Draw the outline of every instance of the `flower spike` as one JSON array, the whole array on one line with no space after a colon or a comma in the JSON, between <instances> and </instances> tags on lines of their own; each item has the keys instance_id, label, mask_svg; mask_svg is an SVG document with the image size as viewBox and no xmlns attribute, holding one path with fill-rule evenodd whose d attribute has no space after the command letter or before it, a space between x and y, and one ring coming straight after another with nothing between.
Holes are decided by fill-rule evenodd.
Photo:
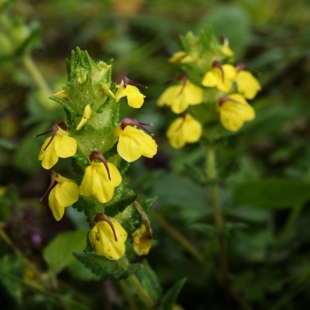
<instances>
[{"instance_id":1,"label":"flower spike","mask_svg":"<svg viewBox=\"0 0 310 310\"><path fill-rule=\"evenodd\" d=\"M104 165L106 169L108 176L109 180L111 180L111 178L108 164L106 160L101 153L97 151L93 151L90 155L89 157L90 161L94 161L92 160L97 159L101 161Z\"/></svg>"}]
</instances>

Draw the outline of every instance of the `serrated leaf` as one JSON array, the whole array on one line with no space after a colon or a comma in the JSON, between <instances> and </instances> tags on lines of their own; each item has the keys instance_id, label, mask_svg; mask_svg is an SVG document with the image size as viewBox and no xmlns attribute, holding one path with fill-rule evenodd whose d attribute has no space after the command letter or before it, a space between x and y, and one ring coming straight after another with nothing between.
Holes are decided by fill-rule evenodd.
<instances>
[{"instance_id":1,"label":"serrated leaf","mask_svg":"<svg viewBox=\"0 0 310 310\"><path fill-rule=\"evenodd\" d=\"M74 256L96 275L100 277L103 280L107 280L118 281L122 279L126 278L135 273L143 266L140 264L134 264L129 266L127 270L124 270L117 261L109 260L103 256L99 256L94 253L74 252Z\"/></svg>"},{"instance_id":2,"label":"serrated leaf","mask_svg":"<svg viewBox=\"0 0 310 310\"><path fill-rule=\"evenodd\" d=\"M164 296L161 303L162 310L172 310L178 296L181 290L187 279L185 278L175 284Z\"/></svg>"},{"instance_id":3,"label":"serrated leaf","mask_svg":"<svg viewBox=\"0 0 310 310\"><path fill-rule=\"evenodd\" d=\"M147 214L149 211L152 207L156 201L157 200L157 196L150 198L144 200L140 203L143 209Z\"/></svg>"},{"instance_id":4,"label":"serrated leaf","mask_svg":"<svg viewBox=\"0 0 310 310\"><path fill-rule=\"evenodd\" d=\"M299 205L310 199L310 183L308 182L293 180L278 180L273 180L253 181L251 182L241 183L236 186L234 190L234 196L237 202L241 204L262 208L269 208L273 209L286 208L291 208Z\"/></svg>"},{"instance_id":5,"label":"serrated leaf","mask_svg":"<svg viewBox=\"0 0 310 310\"><path fill-rule=\"evenodd\" d=\"M12 150L17 148L17 146L11 141L7 139L1 138L0 139L0 148L2 148L8 150Z\"/></svg>"},{"instance_id":6,"label":"serrated leaf","mask_svg":"<svg viewBox=\"0 0 310 310\"><path fill-rule=\"evenodd\" d=\"M143 267L137 272L137 276L139 279L144 289L152 299L153 300L157 300L161 297L162 293L162 289L157 276L155 272L150 268L146 260L143 263Z\"/></svg>"},{"instance_id":7,"label":"serrated leaf","mask_svg":"<svg viewBox=\"0 0 310 310\"><path fill-rule=\"evenodd\" d=\"M89 230L80 230L71 232L67 232L56 235L58 236L46 246L43 252L43 256L48 266L49 272L56 274L69 265L74 260L74 256L72 255L73 251L81 250L85 248L86 244L86 239L85 237Z\"/></svg>"},{"instance_id":8,"label":"serrated leaf","mask_svg":"<svg viewBox=\"0 0 310 310\"><path fill-rule=\"evenodd\" d=\"M112 199L105 205L107 215L112 217L120 212L122 212L127 206L131 204L136 200L137 196L132 190L125 188L120 188L116 190L114 195Z\"/></svg>"}]
</instances>

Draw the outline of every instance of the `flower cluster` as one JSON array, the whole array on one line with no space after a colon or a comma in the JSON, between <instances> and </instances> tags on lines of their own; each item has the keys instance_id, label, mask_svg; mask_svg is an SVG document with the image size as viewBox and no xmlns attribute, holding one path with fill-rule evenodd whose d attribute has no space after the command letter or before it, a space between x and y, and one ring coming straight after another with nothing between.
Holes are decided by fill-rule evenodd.
<instances>
[{"instance_id":1,"label":"flower cluster","mask_svg":"<svg viewBox=\"0 0 310 310\"><path fill-rule=\"evenodd\" d=\"M207 27L200 34L198 38L191 33L182 38L183 45L185 50L176 53L168 60L174 64L179 65L184 74L174 80L175 83L167 88L161 95L158 100L158 106L169 106L174 113L181 114L170 126L167 132L170 144L175 148L181 148L187 143L197 142L203 135L206 139L211 127L216 126L216 119L219 119L223 127L229 131L236 132L242 127L244 123L255 119L255 112L253 108L247 101L253 99L261 88L259 83L252 73L250 68L241 63L233 66L233 51L229 48L229 44L227 38L222 38L220 43L213 34L211 29Z\"/></svg>"},{"instance_id":2,"label":"flower cluster","mask_svg":"<svg viewBox=\"0 0 310 310\"><path fill-rule=\"evenodd\" d=\"M124 190L123 175L129 164L143 156L151 158L157 153L157 145L151 134L144 126L152 124L138 122L130 117L119 121L119 110L121 103L121 98L125 97L130 107L139 108L143 105L145 97L138 88L143 86L123 77L120 83L116 85L111 80L111 66L103 62L94 63L87 53L78 49L73 54L68 70L69 79L66 87L51 98L62 105L66 111L68 116L66 122L54 123L51 129L40 135L51 133L51 136L44 141L39 156L43 168L48 170L55 167L60 158L71 158L75 174L74 180L66 178L53 170L51 177L51 184L42 199L48 194L48 202L54 218L58 221L63 217L66 208L73 205L92 219L95 224L89 234L89 240L95 252L112 260L116 260L125 254L125 242L128 234L116 219L108 217L104 212L110 212L107 203L120 205L117 201ZM149 251L143 251L144 255ZM129 206L124 205L123 209ZM137 254L142 254L137 250Z\"/></svg>"}]
</instances>

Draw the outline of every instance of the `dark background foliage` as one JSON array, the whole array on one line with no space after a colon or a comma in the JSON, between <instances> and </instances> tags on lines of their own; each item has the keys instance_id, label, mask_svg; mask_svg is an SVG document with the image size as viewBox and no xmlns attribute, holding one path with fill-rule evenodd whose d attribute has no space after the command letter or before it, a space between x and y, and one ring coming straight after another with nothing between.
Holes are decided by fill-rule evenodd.
<instances>
[{"instance_id":1,"label":"dark background foliage","mask_svg":"<svg viewBox=\"0 0 310 310\"><path fill-rule=\"evenodd\" d=\"M65 60L76 46L87 50L93 59L108 61L114 59L114 80L118 83L123 75L149 87L144 92L147 96L143 109L136 111L124 107L123 114L152 124L159 150L154 159L139 161L131 165L128 177L130 186L143 198L158 196L154 209L165 223L150 214L156 242L147 259L165 289L186 276L187 281L178 299L178 304L185 309L240 309L240 303L245 302L255 309L306 309L310 301L308 292L310 288L310 210L310 142L309 78L310 64L310 12L306 0L284 1L253 0L217 1L144 0L84 1L80 0L26 1L20 0L2 13L12 19L18 17L35 31L31 55L53 92L60 91L66 80ZM64 117L62 111L48 99L48 94L37 87L26 68L22 56L17 53L6 57L0 42L0 208L1 225L14 244L14 248L2 240L0 250L1 298L4 309L62 309L52 291L48 294L29 287L19 281L22 275L18 250L43 271L50 267L43 258L47 245L58 233L88 226L75 210L67 210L65 218L60 222L55 222L45 201L38 201L49 184L49 172L43 170L37 158L43 140L33 136L50 128L52 123ZM239 133L222 142L217 148L221 205L225 222L229 261L234 289L242 300L238 302L229 298L217 280L219 273L218 245L214 225L209 193L204 175L205 149L198 144L188 146L181 150L174 150L167 143L165 132L173 117L169 110L156 108L156 101L166 85L177 73L166 60L175 52L181 49L179 36L190 30L197 34L206 23L212 25L217 36L226 36L235 52L236 61L245 63L256 72L263 88L253 103L258 116ZM70 257L70 264L59 273L59 292L77 299L92 309L124 309L123 298L114 283L97 281ZM203 257L203 262L191 255L174 236L169 228L187 237ZM56 168L70 176L66 161L62 161ZM67 309L76 309L68 303ZM66 255L60 249L58 255Z\"/></svg>"}]
</instances>

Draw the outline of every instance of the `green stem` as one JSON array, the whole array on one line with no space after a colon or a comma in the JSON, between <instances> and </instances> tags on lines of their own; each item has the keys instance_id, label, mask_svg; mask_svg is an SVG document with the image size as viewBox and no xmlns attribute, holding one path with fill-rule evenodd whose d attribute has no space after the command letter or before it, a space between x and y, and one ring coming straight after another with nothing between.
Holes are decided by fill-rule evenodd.
<instances>
[{"instance_id":1,"label":"green stem","mask_svg":"<svg viewBox=\"0 0 310 310\"><path fill-rule=\"evenodd\" d=\"M148 309L152 309L154 305L154 303L152 299L144 288L139 280L135 275L130 275L127 280L135 291L139 297L142 302L144 303L147 308ZM128 260L124 257L122 257L119 261L121 265L125 270L128 268L129 264Z\"/></svg>"},{"instance_id":2,"label":"green stem","mask_svg":"<svg viewBox=\"0 0 310 310\"><path fill-rule=\"evenodd\" d=\"M214 214L214 219L220 246L221 265L222 269L222 278L223 284L228 292L229 290L230 292L229 271L226 246L226 245L223 227L223 224L221 212L218 199L218 188L217 184L211 184L210 187L213 208ZM216 165L215 152L214 148L211 144L207 150L207 175L210 180L214 180L217 176Z\"/></svg>"},{"instance_id":3,"label":"green stem","mask_svg":"<svg viewBox=\"0 0 310 310\"><path fill-rule=\"evenodd\" d=\"M130 306L130 309L134 310L138 310L139 309L135 300L128 286L126 281L125 280L121 280L120 282L119 280L119 284L123 292L127 299Z\"/></svg>"},{"instance_id":4,"label":"green stem","mask_svg":"<svg viewBox=\"0 0 310 310\"><path fill-rule=\"evenodd\" d=\"M52 93L49 87L41 73L38 68L29 54L27 54L23 56L22 61L25 67L28 71L30 75L33 79L35 83L36 83L38 87L48 94L51 95Z\"/></svg>"},{"instance_id":5,"label":"green stem","mask_svg":"<svg viewBox=\"0 0 310 310\"><path fill-rule=\"evenodd\" d=\"M293 208L281 232L280 237L280 241L285 242L287 241L287 237L288 239L291 235L293 231L293 228L303 208L303 204L299 204L294 206L293 207Z\"/></svg>"},{"instance_id":6,"label":"green stem","mask_svg":"<svg viewBox=\"0 0 310 310\"><path fill-rule=\"evenodd\" d=\"M194 247L190 241L186 238L178 231L173 227L162 217L158 213L153 210L150 210L150 214L151 214L153 219L164 229L175 239L200 263L204 263L204 258L202 254Z\"/></svg>"}]
</instances>

